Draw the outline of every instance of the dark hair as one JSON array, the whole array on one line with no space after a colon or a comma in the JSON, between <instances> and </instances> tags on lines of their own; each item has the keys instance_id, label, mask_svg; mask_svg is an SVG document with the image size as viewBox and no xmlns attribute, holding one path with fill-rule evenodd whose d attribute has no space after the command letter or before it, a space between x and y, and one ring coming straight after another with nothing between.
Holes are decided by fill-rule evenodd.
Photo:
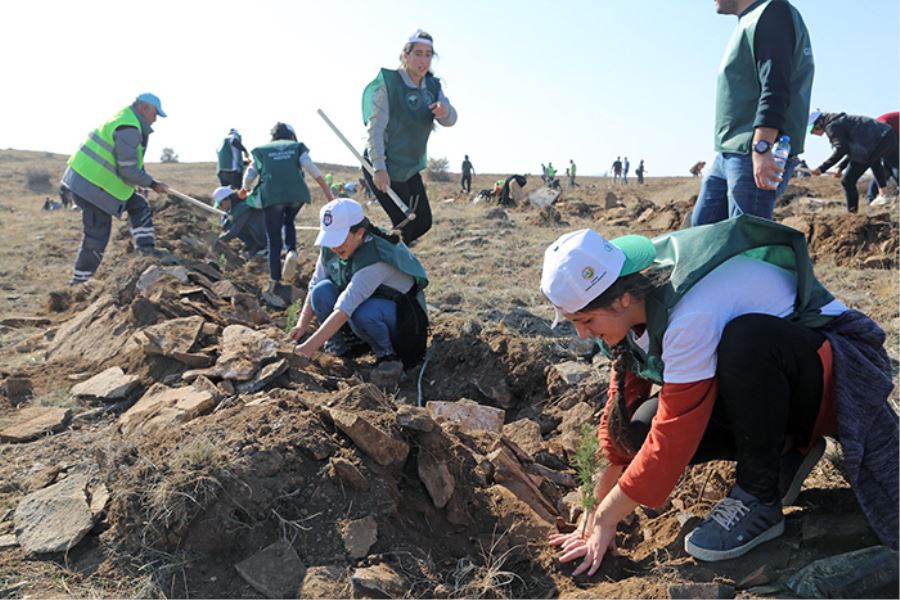
<instances>
[{"instance_id":1,"label":"dark hair","mask_svg":"<svg viewBox=\"0 0 900 600\"><path fill-rule=\"evenodd\" d=\"M366 217L363 220L356 224L351 226L349 232L353 233L361 229L365 229L367 233L383 239L396 246L400 241L399 236L389 234L380 228L374 225Z\"/></svg>"},{"instance_id":2,"label":"dark hair","mask_svg":"<svg viewBox=\"0 0 900 600\"><path fill-rule=\"evenodd\" d=\"M632 457L640 449L641 442L631 425L625 394L626 374L633 364L627 341L623 340L611 348L612 367L616 377L616 394L609 409L607 426L609 438L619 453ZM658 268L630 274L619 278L605 291L577 312L607 308L616 300L628 293L637 299L644 299L651 293L667 284L671 274L671 268Z\"/></svg>"},{"instance_id":3,"label":"dark hair","mask_svg":"<svg viewBox=\"0 0 900 600\"><path fill-rule=\"evenodd\" d=\"M411 53L415 43L421 43L408 41L403 47L399 59L401 64L405 69L405 58ZM420 32L416 39L423 39L432 41L432 57L437 57L438 56L433 47L433 38L428 32ZM429 69L428 73L433 75L431 69Z\"/></svg>"},{"instance_id":4,"label":"dark hair","mask_svg":"<svg viewBox=\"0 0 900 600\"><path fill-rule=\"evenodd\" d=\"M272 141L281 140L290 140L297 141L296 134L291 129L289 125L278 121L271 130L271 135Z\"/></svg>"}]
</instances>

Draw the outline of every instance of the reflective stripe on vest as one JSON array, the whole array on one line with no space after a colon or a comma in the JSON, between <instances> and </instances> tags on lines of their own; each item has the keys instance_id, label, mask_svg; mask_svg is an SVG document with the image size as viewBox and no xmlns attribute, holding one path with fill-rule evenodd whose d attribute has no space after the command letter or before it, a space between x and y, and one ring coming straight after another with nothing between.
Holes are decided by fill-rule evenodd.
<instances>
[{"instance_id":1,"label":"reflective stripe on vest","mask_svg":"<svg viewBox=\"0 0 900 600\"><path fill-rule=\"evenodd\" d=\"M98 186L120 201L125 203L134 192L134 187L125 182L118 174L118 165L114 152L114 135L117 128L123 126L134 127L141 131L141 122L131 106L122 110L105 123L91 133L78 151L70 157L68 164L73 170L90 182ZM136 165L139 169L143 168L144 148L142 144L138 148L138 159Z\"/></svg>"}]
</instances>

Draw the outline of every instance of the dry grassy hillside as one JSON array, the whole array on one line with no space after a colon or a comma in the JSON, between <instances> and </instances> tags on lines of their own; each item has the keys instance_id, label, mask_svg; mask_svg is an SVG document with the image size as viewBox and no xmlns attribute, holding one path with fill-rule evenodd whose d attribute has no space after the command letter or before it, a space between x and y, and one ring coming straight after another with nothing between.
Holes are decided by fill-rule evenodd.
<instances>
[{"instance_id":1,"label":"dry grassy hillside","mask_svg":"<svg viewBox=\"0 0 900 600\"><path fill-rule=\"evenodd\" d=\"M370 384L371 357L345 362L322 355L310 363L296 359L284 331L291 312L258 303L267 278L264 262L240 260L237 246L217 243L215 217L151 193L158 244L177 255L182 270L147 281L158 265L131 252L127 221L117 222L95 284L73 290L67 286L81 233L81 212L40 210L45 197L54 197L66 156L7 149L0 158L0 390L0 546L0 596L258 597L262 594L310 597L666 597L676 584L724 584L740 597L794 597L784 584L811 561L874 543L851 490L832 461L822 461L805 485L797 506L787 509L787 534L738 560L702 565L682 550L685 515L704 516L733 481L733 465L721 461L690 468L665 506L641 509L618 531L619 556L607 558L597 577L572 579L543 541L549 531L572 520L575 446L582 424L595 421L609 385L606 365L567 325L551 331L552 310L538 289L544 248L565 231L592 226L609 238L629 232L655 235L681 227L699 189L699 178L648 178L645 186L614 186L609 179L583 177L549 209L520 206L503 209L460 193L456 182L427 182L435 226L413 249L429 273L430 346L428 367L412 369L400 384L383 389ZM896 210L846 216L836 179L796 180L776 218L805 231L820 279L847 304L868 313L885 329L897 381L900 310L898 303L898 227ZM31 495L64 486L86 516L78 542L69 551L29 554L17 536ZM149 165L150 173L182 192L206 200L217 185L213 163ZM501 416L497 430L478 430L434 417L416 405L419 399L452 403L471 399ZM234 330L260 342L247 377L228 376L219 368ZM73 386L115 366L132 382L123 394L108 401L74 393ZM293 283L301 296L314 266L313 232L300 232L301 273ZM56 421L28 440L10 441L28 410ZM313 185L313 204L301 210L297 224L315 225L323 197ZM179 399L156 412L134 412L162 393ZM358 169L320 164L338 180L357 180ZM472 190L489 188L502 174L476 175ZM767 564L765 580L739 585L745 576ZM375 203L366 207L373 222L388 224ZM247 561L268 547L263 566ZM11 393L27 381L30 394ZM885 594L875 581L866 593ZM531 176L526 191L541 184Z\"/></svg>"}]
</instances>

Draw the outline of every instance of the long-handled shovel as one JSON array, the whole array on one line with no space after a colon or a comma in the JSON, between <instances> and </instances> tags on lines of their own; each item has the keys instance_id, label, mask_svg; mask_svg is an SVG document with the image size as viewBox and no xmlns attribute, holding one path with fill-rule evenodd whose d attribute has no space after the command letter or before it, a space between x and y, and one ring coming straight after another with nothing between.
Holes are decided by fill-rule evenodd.
<instances>
[{"instance_id":1,"label":"long-handled shovel","mask_svg":"<svg viewBox=\"0 0 900 600\"><path fill-rule=\"evenodd\" d=\"M170 187L168 193L191 204L218 216L226 216L228 213L209 205L204 202L187 195ZM300 230L315 231L319 231L320 227L310 226L305 226L295 225L295 229Z\"/></svg>"},{"instance_id":2,"label":"long-handled shovel","mask_svg":"<svg viewBox=\"0 0 900 600\"><path fill-rule=\"evenodd\" d=\"M363 168L374 178L375 173L374 169L367 159L359 153L321 109L316 111L336 135L354 155L360 163ZM396 206L401 209L406 216L406 218L395 226L391 233L398 234L400 229L416 218L415 210L417 206L418 198L413 198L413 205L409 208L392 189L388 186L387 193Z\"/></svg>"}]
</instances>

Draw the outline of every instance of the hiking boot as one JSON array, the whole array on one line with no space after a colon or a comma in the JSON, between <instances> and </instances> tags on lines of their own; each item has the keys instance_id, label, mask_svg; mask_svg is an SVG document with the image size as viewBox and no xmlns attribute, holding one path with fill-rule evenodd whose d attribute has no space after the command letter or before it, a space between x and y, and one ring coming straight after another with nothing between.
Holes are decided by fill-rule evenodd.
<instances>
[{"instance_id":1,"label":"hiking boot","mask_svg":"<svg viewBox=\"0 0 900 600\"><path fill-rule=\"evenodd\" d=\"M180 263L175 255L168 251L151 246L139 246L135 248L135 252L141 255L155 258L159 260L162 265L167 266L176 265Z\"/></svg>"},{"instance_id":2,"label":"hiking boot","mask_svg":"<svg viewBox=\"0 0 900 600\"><path fill-rule=\"evenodd\" d=\"M261 299L269 306L276 309L287 309L287 304L283 298L276 293L276 287L279 283L275 281L270 281L266 289L261 293Z\"/></svg>"},{"instance_id":3,"label":"hiking boot","mask_svg":"<svg viewBox=\"0 0 900 600\"><path fill-rule=\"evenodd\" d=\"M790 506L796 501L804 481L823 455L826 447L826 441L824 437L820 437L810 447L806 455L795 449L792 450L781 457L779 477L779 494L782 499L782 506Z\"/></svg>"},{"instance_id":4,"label":"hiking boot","mask_svg":"<svg viewBox=\"0 0 900 600\"><path fill-rule=\"evenodd\" d=\"M717 504L707 518L685 538L685 550L692 556L700 560L713 562L739 557L758 545L782 535L784 531L784 520L781 504L776 501L766 505L735 484L730 491L727 497Z\"/></svg>"},{"instance_id":5,"label":"hiking boot","mask_svg":"<svg viewBox=\"0 0 900 600\"><path fill-rule=\"evenodd\" d=\"M292 250L287 252L282 268L282 279L290 283L296 275L298 268L298 259L296 251Z\"/></svg>"}]
</instances>

